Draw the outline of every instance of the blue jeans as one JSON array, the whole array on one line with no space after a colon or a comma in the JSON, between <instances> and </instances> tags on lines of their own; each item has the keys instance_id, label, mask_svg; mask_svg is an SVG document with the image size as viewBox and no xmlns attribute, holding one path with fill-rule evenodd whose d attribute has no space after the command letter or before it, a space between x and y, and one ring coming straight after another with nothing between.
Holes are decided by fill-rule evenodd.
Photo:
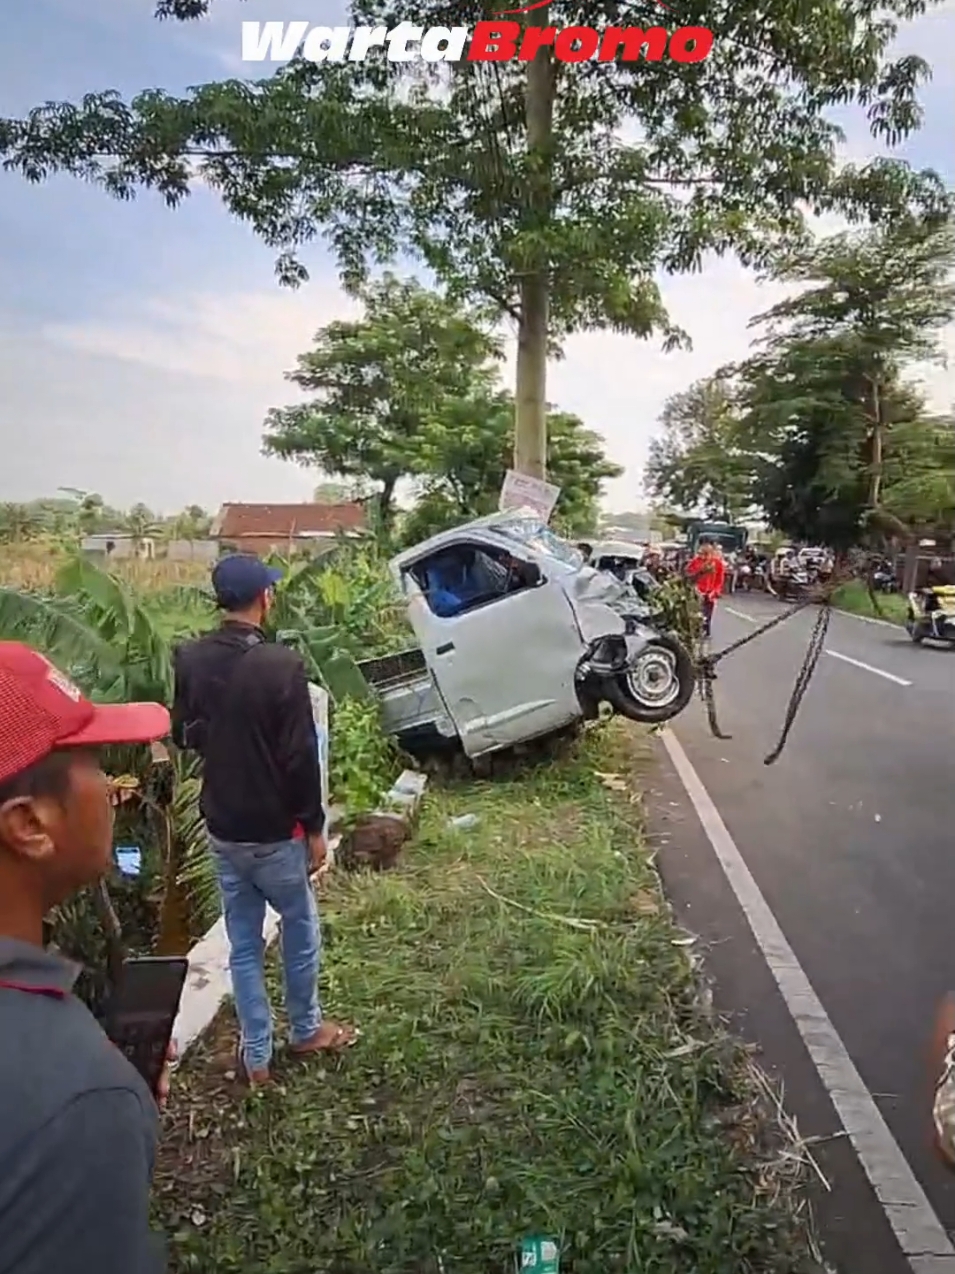
<instances>
[{"instance_id":1,"label":"blue jeans","mask_svg":"<svg viewBox=\"0 0 955 1274\"><path fill-rule=\"evenodd\" d=\"M319 971L321 940L317 904L309 878L308 851L304 841L286 841L270 844L229 843L210 838L217 866L226 929L230 944L230 965L236 1010L240 1025L242 1057L247 1070L265 1069L271 1060L273 1024L264 971L265 946L263 931L267 903L281 917L281 947L286 1007L292 1044L304 1043L315 1033L322 1021L317 982Z\"/></svg>"}]
</instances>

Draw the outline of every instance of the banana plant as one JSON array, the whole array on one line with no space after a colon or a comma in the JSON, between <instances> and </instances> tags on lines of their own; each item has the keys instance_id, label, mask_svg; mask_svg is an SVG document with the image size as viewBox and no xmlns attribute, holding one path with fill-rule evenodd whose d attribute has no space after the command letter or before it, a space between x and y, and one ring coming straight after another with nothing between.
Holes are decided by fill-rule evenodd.
<instances>
[{"instance_id":1,"label":"banana plant","mask_svg":"<svg viewBox=\"0 0 955 1274\"><path fill-rule=\"evenodd\" d=\"M335 704L350 698L362 700L368 699L372 693L353 655L341 645L340 634L335 628L310 625L287 629L280 629L275 632L276 640L297 650L303 657L309 679L323 686Z\"/></svg>"},{"instance_id":2,"label":"banana plant","mask_svg":"<svg viewBox=\"0 0 955 1274\"><path fill-rule=\"evenodd\" d=\"M348 597L342 593L348 582L334 576L320 558L303 564L278 562L285 574L277 587L268 625L278 641L291 646L302 654L309 678L325 688L334 703L350 698L368 699L372 692L361 673L355 655L361 648L344 625L334 622L333 606L347 607Z\"/></svg>"},{"instance_id":3,"label":"banana plant","mask_svg":"<svg viewBox=\"0 0 955 1274\"><path fill-rule=\"evenodd\" d=\"M5 587L0 589L0 639L27 643L42 651L51 659L70 671L82 671L85 676L76 678L89 685L110 686L122 675L122 653L102 633L76 597L49 595L24 589Z\"/></svg>"},{"instance_id":4,"label":"banana plant","mask_svg":"<svg viewBox=\"0 0 955 1274\"><path fill-rule=\"evenodd\" d=\"M170 703L172 692L171 642L155 621L156 612L144 605L125 582L78 555L66 562L57 577L53 595L13 589L0 589L0 638L30 643L65 670L92 699L104 702L146 700ZM214 882L203 887L180 885L180 876L192 863L198 876L205 852L205 835L198 804L199 782L194 763L175 757L172 792L159 803L150 790L150 764L141 749L107 749L103 761L110 772L131 775L137 785L140 806L134 814L124 806L122 833L145 847L150 865L141 881L115 882L109 885L128 936L146 938L154 923L146 919L158 902L160 942L176 941L199 920L215 917ZM117 945L110 918L100 895L84 894L52 916L51 937L91 969L88 991L93 1001L102 997L102 966ZM170 923L174 912L179 919L176 927Z\"/></svg>"},{"instance_id":5,"label":"banana plant","mask_svg":"<svg viewBox=\"0 0 955 1274\"><path fill-rule=\"evenodd\" d=\"M70 559L57 575L55 593L47 594L12 588L0 588L0 638L31 644L71 674L87 693L99 701L142 700L169 702L173 688L170 644L157 627L151 613L136 599L128 585L80 557Z\"/></svg>"},{"instance_id":6,"label":"banana plant","mask_svg":"<svg viewBox=\"0 0 955 1274\"><path fill-rule=\"evenodd\" d=\"M168 631L168 612L188 613L198 629L212 622L211 598L204 589L177 589L144 602L126 582L77 554L61 568L52 594L0 587L0 638L30 643L69 673L90 697L100 701L149 700L169 703L172 695L172 640L183 633ZM396 600L377 563L346 549L347 564L334 555L312 562L285 564L286 576L278 587L270 623L273 634L302 652L309 677L324 686L334 704L369 700L371 693L356 660L395 648ZM140 930L136 919L160 898L187 898L189 924L203 927L219 914L218 886L199 807L200 774L196 758L173 755L174 792L158 818L148 791L148 769L140 750L111 751L105 762L112 773L135 775L143 789L142 816L126 830L148 848L151 865L148 881L110 884L125 929ZM53 936L94 971L104 965L104 937L93 898L75 899L54 918Z\"/></svg>"},{"instance_id":7,"label":"banana plant","mask_svg":"<svg viewBox=\"0 0 955 1274\"><path fill-rule=\"evenodd\" d=\"M220 901L217 877L208 842L208 836L199 807L201 780L200 766L197 758L176 752L173 759L176 773L175 794L169 811L173 836L177 847L176 866L176 882L186 892L192 917L204 929L213 923L220 913Z\"/></svg>"},{"instance_id":8,"label":"banana plant","mask_svg":"<svg viewBox=\"0 0 955 1274\"><path fill-rule=\"evenodd\" d=\"M76 555L63 566L57 575L56 588L59 596L72 598L79 607L87 622L118 655L122 673L112 681L98 686L98 697L107 700L146 700L167 703L171 701L173 685L171 650L169 641L159 629L152 614L137 597L126 582L100 568L81 555Z\"/></svg>"},{"instance_id":9,"label":"banana plant","mask_svg":"<svg viewBox=\"0 0 955 1274\"><path fill-rule=\"evenodd\" d=\"M298 627L302 624L337 628L342 648L359 657L370 657L391 652L413 640L407 621L404 605L374 548L344 545L311 561L290 563L277 559L273 562L286 573L276 591L274 621L278 629Z\"/></svg>"}]
</instances>

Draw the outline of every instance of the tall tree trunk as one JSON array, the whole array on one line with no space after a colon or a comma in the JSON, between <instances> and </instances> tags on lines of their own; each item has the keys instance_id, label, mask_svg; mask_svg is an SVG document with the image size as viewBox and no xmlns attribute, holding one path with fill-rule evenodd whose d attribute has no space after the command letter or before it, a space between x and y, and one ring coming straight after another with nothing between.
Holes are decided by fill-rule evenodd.
<instances>
[{"instance_id":1,"label":"tall tree trunk","mask_svg":"<svg viewBox=\"0 0 955 1274\"><path fill-rule=\"evenodd\" d=\"M394 520L394 493L398 479L397 475L391 475L384 479L378 499L378 512L381 525L385 530L390 530Z\"/></svg>"},{"instance_id":2,"label":"tall tree trunk","mask_svg":"<svg viewBox=\"0 0 955 1274\"><path fill-rule=\"evenodd\" d=\"M906 546L904 556L902 591L907 594L915 590L917 582L919 559L919 550L918 537L914 535L912 539Z\"/></svg>"},{"instance_id":3,"label":"tall tree trunk","mask_svg":"<svg viewBox=\"0 0 955 1274\"><path fill-rule=\"evenodd\" d=\"M877 509L880 503L883 471L884 429L882 417L882 403L879 381L873 377L871 384L871 398L873 423L870 456L870 474L868 504L871 510Z\"/></svg>"},{"instance_id":4,"label":"tall tree trunk","mask_svg":"<svg viewBox=\"0 0 955 1274\"><path fill-rule=\"evenodd\" d=\"M546 374L549 298L549 270L546 263L522 277L517 359L514 467L517 472L539 479L546 479L547 441L546 403ZM552 138L555 91L555 69L551 47L543 46L528 65L525 106L528 150L532 166L529 185L529 214L524 223L525 230L541 229L548 223L551 210ZM550 5L529 14L530 26L546 27L549 23Z\"/></svg>"},{"instance_id":5,"label":"tall tree trunk","mask_svg":"<svg viewBox=\"0 0 955 1274\"><path fill-rule=\"evenodd\" d=\"M546 479L547 438L546 401L547 296L547 280L536 275L523 280L521 291L521 317L518 337L514 469L518 472L539 479Z\"/></svg>"}]
</instances>

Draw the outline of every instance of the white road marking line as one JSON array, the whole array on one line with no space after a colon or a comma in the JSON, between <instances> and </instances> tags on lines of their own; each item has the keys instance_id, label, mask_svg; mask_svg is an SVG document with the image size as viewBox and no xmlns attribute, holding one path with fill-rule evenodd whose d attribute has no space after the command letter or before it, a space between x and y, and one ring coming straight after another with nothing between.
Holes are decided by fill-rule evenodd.
<instances>
[{"instance_id":1,"label":"white road marking line","mask_svg":"<svg viewBox=\"0 0 955 1274\"><path fill-rule=\"evenodd\" d=\"M825 653L830 656L874 674L901 686L908 687L912 685L911 681L897 676L834 650L826 649Z\"/></svg>"},{"instance_id":2,"label":"white road marking line","mask_svg":"<svg viewBox=\"0 0 955 1274\"><path fill-rule=\"evenodd\" d=\"M955 1248L901 1151L739 851L710 796L672 729L662 731L663 742L727 879L741 907L812 1060L888 1220L913 1274L951 1274L955 1269Z\"/></svg>"},{"instance_id":3,"label":"white road marking line","mask_svg":"<svg viewBox=\"0 0 955 1274\"><path fill-rule=\"evenodd\" d=\"M825 653L830 656L840 660L904 687L910 687L913 683L906 679L878 668L837 651L826 648ZM724 608L726 613L751 624L761 622L755 617L728 606ZM856 616L856 618L865 618Z\"/></svg>"},{"instance_id":4,"label":"white road marking line","mask_svg":"<svg viewBox=\"0 0 955 1274\"><path fill-rule=\"evenodd\" d=\"M898 633L904 632L903 625L875 617L865 616L837 607L833 607L834 612L841 616L843 616L866 623L889 628ZM758 622L755 617L727 606L723 608L728 613L747 622L752 623Z\"/></svg>"},{"instance_id":5,"label":"white road marking line","mask_svg":"<svg viewBox=\"0 0 955 1274\"><path fill-rule=\"evenodd\" d=\"M893 629L898 633L904 632L904 625L875 617L861 615L835 606L834 609L839 614L863 622Z\"/></svg>"}]
</instances>

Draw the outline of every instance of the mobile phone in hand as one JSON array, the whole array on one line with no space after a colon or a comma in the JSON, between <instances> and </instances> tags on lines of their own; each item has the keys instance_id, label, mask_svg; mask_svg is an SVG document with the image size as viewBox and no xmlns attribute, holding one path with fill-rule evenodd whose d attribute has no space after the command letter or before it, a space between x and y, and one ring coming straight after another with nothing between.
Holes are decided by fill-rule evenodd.
<instances>
[{"instance_id":1,"label":"mobile phone in hand","mask_svg":"<svg viewBox=\"0 0 955 1274\"><path fill-rule=\"evenodd\" d=\"M124 962L122 975L109 1000L106 1017L106 1033L113 1043L120 1049L146 1082L151 1092L156 1095L166 1061L188 969L188 960L183 957L143 957Z\"/></svg>"}]
</instances>

